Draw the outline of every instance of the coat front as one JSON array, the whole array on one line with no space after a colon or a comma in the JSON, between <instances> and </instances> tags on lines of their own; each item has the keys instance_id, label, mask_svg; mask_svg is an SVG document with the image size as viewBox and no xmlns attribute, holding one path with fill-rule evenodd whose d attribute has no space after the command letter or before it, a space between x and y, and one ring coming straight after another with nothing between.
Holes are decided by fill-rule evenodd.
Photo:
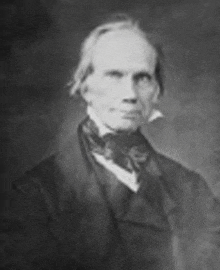
<instances>
[{"instance_id":1,"label":"coat front","mask_svg":"<svg viewBox=\"0 0 220 270\"><path fill-rule=\"evenodd\" d=\"M23 177L13 183L11 191L8 193L1 224L1 236L2 241L0 263L1 269L37 269L81 269L132 270L137 269L133 264L130 254L135 254L133 250L126 249L123 231L119 227L119 221L114 212L103 187L99 171L94 170L94 160L84 145L79 129L61 149L42 162ZM164 263L157 264L151 263L138 269L160 270L173 269L172 262L178 270L219 269L220 261L220 207L218 201L211 192L206 183L199 175L183 167L179 164L163 156L152 149L152 157L147 169L147 178L151 180L146 189L146 199L153 204L159 200L162 207L161 214L167 221L169 228L163 228L162 223L160 229L168 232L161 237L158 245L149 242L150 251L154 253L156 258L163 256ZM167 241L168 235L172 246L172 253L167 250L162 250L161 245ZM150 214L147 223L148 227L152 229L156 221L150 220ZM158 232L160 225L158 225L157 232L153 228L152 236ZM137 221L133 219L129 223ZM134 236L131 240L136 240Z\"/></svg>"}]
</instances>

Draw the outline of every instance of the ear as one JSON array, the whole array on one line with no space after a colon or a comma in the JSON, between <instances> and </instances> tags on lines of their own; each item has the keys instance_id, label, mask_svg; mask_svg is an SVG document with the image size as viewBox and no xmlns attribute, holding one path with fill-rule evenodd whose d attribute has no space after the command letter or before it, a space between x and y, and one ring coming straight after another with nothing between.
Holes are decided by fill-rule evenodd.
<instances>
[{"instance_id":1,"label":"ear","mask_svg":"<svg viewBox=\"0 0 220 270\"><path fill-rule=\"evenodd\" d=\"M153 97L152 102L155 104L159 102L160 88L158 84L158 82L155 87L155 91Z\"/></svg>"},{"instance_id":2,"label":"ear","mask_svg":"<svg viewBox=\"0 0 220 270\"><path fill-rule=\"evenodd\" d=\"M92 104L91 95L89 89L89 87L86 80L81 86L81 88L80 93L82 97L86 102L89 106L90 105Z\"/></svg>"}]
</instances>

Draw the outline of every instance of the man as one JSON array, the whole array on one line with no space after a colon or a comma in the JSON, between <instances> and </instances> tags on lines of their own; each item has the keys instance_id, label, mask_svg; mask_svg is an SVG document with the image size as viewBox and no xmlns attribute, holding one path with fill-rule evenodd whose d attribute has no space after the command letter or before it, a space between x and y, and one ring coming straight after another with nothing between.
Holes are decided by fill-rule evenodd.
<instances>
[{"instance_id":1,"label":"man","mask_svg":"<svg viewBox=\"0 0 220 270\"><path fill-rule=\"evenodd\" d=\"M77 130L59 151L48 158L13 184L4 216L2 259L2 269L92 269L121 270L204 269L219 269L220 223L220 205L201 177L155 151L140 131L141 126L155 117L155 105L163 92L163 86L161 72L161 62L159 50L152 44L138 25L129 18L125 18L104 24L93 30L83 44L81 60L75 74L72 94L78 92L87 103L87 117L79 125Z\"/></svg>"}]
</instances>

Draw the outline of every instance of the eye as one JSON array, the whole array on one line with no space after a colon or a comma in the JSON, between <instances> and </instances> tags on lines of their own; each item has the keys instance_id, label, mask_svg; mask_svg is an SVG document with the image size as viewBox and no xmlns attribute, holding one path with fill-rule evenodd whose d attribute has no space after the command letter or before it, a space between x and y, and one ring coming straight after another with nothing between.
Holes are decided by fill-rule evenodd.
<instances>
[{"instance_id":1,"label":"eye","mask_svg":"<svg viewBox=\"0 0 220 270\"><path fill-rule=\"evenodd\" d=\"M140 72L142 73L139 73L134 76L134 80L136 84L144 84L148 83L152 81L152 75L148 74L150 73L144 72Z\"/></svg>"},{"instance_id":2,"label":"eye","mask_svg":"<svg viewBox=\"0 0 220 270\"><path fill-rule=\"evenodd\" d=\"M115 70L111 71L106 72L106 76L113 79L118 79L122 78L123 75L124 74L119 71Z\"/></svg>"}]
</instances>

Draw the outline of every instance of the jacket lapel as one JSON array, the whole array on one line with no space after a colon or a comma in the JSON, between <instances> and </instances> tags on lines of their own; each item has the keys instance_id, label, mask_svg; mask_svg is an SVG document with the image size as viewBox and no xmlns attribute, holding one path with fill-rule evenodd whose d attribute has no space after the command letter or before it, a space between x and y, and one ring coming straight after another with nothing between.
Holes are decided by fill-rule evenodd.
<instances>
[{"instance_id":1,"label":"jacket lapel","mask_svg":"<svg viewBox=\"0 0 220 270\"><path fill-rule=\"evenodd\" d=\"M69 192L70 196L67 200L72 209L69 209L73 214L75 216L74 212L78 211L76 221L75 227L77 231L77 238L78 246L81 247L78 255L80 261L82 260L87 264L92 266L93 265L98 269L102 267L102 262L105 262L105 268L108 263L116 268L110 268L113 269L119 269L125 262L121 243L118 237L118 232L115 226L111 211L104 195L101 187L97 180L96 172L93 170L91 153L90 155L83 140L80 128L79 127L78 134L73 135L65 148L61 152L57 160L57 162L64 176L65 182L65 186L69 188ZM71 221L75 224L74 220ZM63 210L65 211L65 206Z\"/></svg>"},{"instance_id":2,"label":"jacket lapel","mask_svg":"<svg viewBox=\"0 0 220 270\"><path fill-rule=\"evenodd\" d=\"M157 160L157 153L152 148L152 154L150 159L147 163L145 169L149 177L154 179L153 182L158 184L159 188L159 196L161 196L163 208L166 215L168 215L177 207L177 203L173 197L169 188L166 184L167 180L166 182L165 176L162 171L160 166ZM152 189L151 188L149 185L148 190Z\"/></svg>"}]
</instances>

